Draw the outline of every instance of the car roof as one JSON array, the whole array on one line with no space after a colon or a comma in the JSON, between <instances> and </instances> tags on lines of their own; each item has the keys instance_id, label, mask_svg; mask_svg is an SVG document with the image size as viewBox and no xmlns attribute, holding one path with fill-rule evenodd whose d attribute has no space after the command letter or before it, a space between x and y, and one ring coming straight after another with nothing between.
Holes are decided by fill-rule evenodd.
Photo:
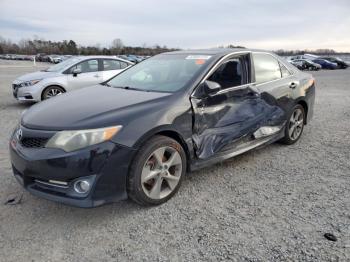
<instances>
[{"instance_id":1,"label":"car roof","mask_svg":"<svg viewBox=\"0 0 350 262\"><path fill-rule=\"evenodd\" d=\"M196 54L201 55L199 54L216 55L225 55L241 52L261 52L272 53L272 52L264 50L255 49L241 48L215 48L211 49L198 49L190 50L192 49L186 50L175 51L163 53L161 54Z\"/></svg>"}]
</instances>

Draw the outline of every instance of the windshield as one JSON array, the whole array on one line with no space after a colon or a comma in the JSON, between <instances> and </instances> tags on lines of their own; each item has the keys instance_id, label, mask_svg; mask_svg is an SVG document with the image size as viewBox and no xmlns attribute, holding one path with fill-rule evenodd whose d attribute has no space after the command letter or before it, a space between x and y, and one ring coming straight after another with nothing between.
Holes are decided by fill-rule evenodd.
<instances>
[{"instance_id":1,"label":"windshield","mask_svg":"<svg viewBox=\"0 0 350 262\"><path fill-rule=\"evenodd\" d=\"M171 55L159 55L144 61L134 66L118 75L107 83L110 86L115 87L135 89L147 91L168 92L175 92L185 86L205 64L207 64L211 57L207 55L169 54Z\"/></svg>"},{"instance_id":2,"label":"windshield","mask_svg":"<svg viewBox=\"0 0 350 262\"><path fill-rule=\"evenodd\" d=\"M58 72L64 70L64 69L73 65L81 60L80 58L74 57L72 58L70 58L62 62L52 66L45 70L47 72Z\"/></svg>"}]
</instances>

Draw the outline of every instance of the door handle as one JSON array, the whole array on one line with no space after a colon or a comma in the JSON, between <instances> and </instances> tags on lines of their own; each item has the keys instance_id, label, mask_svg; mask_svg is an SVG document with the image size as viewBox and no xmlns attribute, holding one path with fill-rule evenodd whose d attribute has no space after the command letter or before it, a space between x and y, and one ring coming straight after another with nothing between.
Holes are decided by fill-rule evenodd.
<instances>
[{"instance_id":1,"label":"door handle","mask_svg":"<svg viewBox=\"0 0 350 262\"><path fill-rule=\"evenodd\" d=\"M294 82L292 82L289 87L292 89L295 89L297 86L298 85Z\"/></svg>"},{"instance_id":2,"label":"door handle","mask_svg":"<svg viewBox=\"0 0 350 262\"><path fill-rule=\"evenodd\" d=\"M97 74L95 74L94 77L98 78L100 76Z\"/></svg>"}]
</instances>

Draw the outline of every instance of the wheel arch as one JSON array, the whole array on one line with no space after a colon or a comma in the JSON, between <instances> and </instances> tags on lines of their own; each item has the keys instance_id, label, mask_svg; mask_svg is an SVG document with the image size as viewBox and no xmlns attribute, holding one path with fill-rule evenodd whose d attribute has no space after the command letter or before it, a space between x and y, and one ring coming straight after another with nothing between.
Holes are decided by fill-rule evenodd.
<instances>
[{"instance_id":1,"label":"wheel arch","mask_svg":"<svg viewBox=\"0 0 350 262\"><path fill-rule=\"evenodd\" d=\"M190 149L190 147L186 142L183 135L177 130L173 128L170 126L162 126L151 130L144 135L136 142L134 146L135 148L139 148L147 141L151 138L155 136L160 135L168 137L173 139L179 143L182 147L183 148L186 155L187 165L187 169L189 169L192 152Z\"/></svg>"},{"instance_id":2,"label":"wheel arch","mask_svg":"<svg viewBox=\"0 0 350 262\"><path fill-rule=\"evenodd\" d=\"M48 85L44 88L43 89L40 96L41 100L43 100L43 95L46 90L51 87L59 87L63 89L65 93L66 91L67 93L66 87L65 89L62 85L56 84L50 84Z\"/></svg>"},{"instance_id":3,"label":"wheel arch","mask_svg":"<svg viewBox=\"0 0 350 262\"><path fill-rule=\"evenodd\" d=\"M304 124L306 125L307 124L308 112L308 105L306 101L304 100L300 100L296 103L302 106L304 110L305 114Z\"/></svg>"}]
</instances>

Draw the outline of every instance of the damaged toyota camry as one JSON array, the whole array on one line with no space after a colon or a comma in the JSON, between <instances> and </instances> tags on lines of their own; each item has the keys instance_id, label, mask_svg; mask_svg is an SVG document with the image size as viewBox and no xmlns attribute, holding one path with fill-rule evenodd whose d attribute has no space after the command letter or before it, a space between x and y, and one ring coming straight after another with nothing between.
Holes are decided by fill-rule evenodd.
<instances>
[{"instance_id":1,"label":"damaged toyota camry","mask_svg":"<svg viewBox=\"0 0 350 262\"><path fill-rule=\"evenodd\" d=\"M24 113L10 140L10 152L14 175L26 190L37 196L67 204L82 207L92 207L129 198L142 205L157 205L165 202L177 192L186 173L230 158L254 148L277 141L291 145L300 139L304 126L312 118L315 95L315 84L312 76L300 71L271 52L245 49L212 49L192 51L177 51L158 55L134 66L104 83L65 94L33 106Z\"/></svg>"}]
</instances>

